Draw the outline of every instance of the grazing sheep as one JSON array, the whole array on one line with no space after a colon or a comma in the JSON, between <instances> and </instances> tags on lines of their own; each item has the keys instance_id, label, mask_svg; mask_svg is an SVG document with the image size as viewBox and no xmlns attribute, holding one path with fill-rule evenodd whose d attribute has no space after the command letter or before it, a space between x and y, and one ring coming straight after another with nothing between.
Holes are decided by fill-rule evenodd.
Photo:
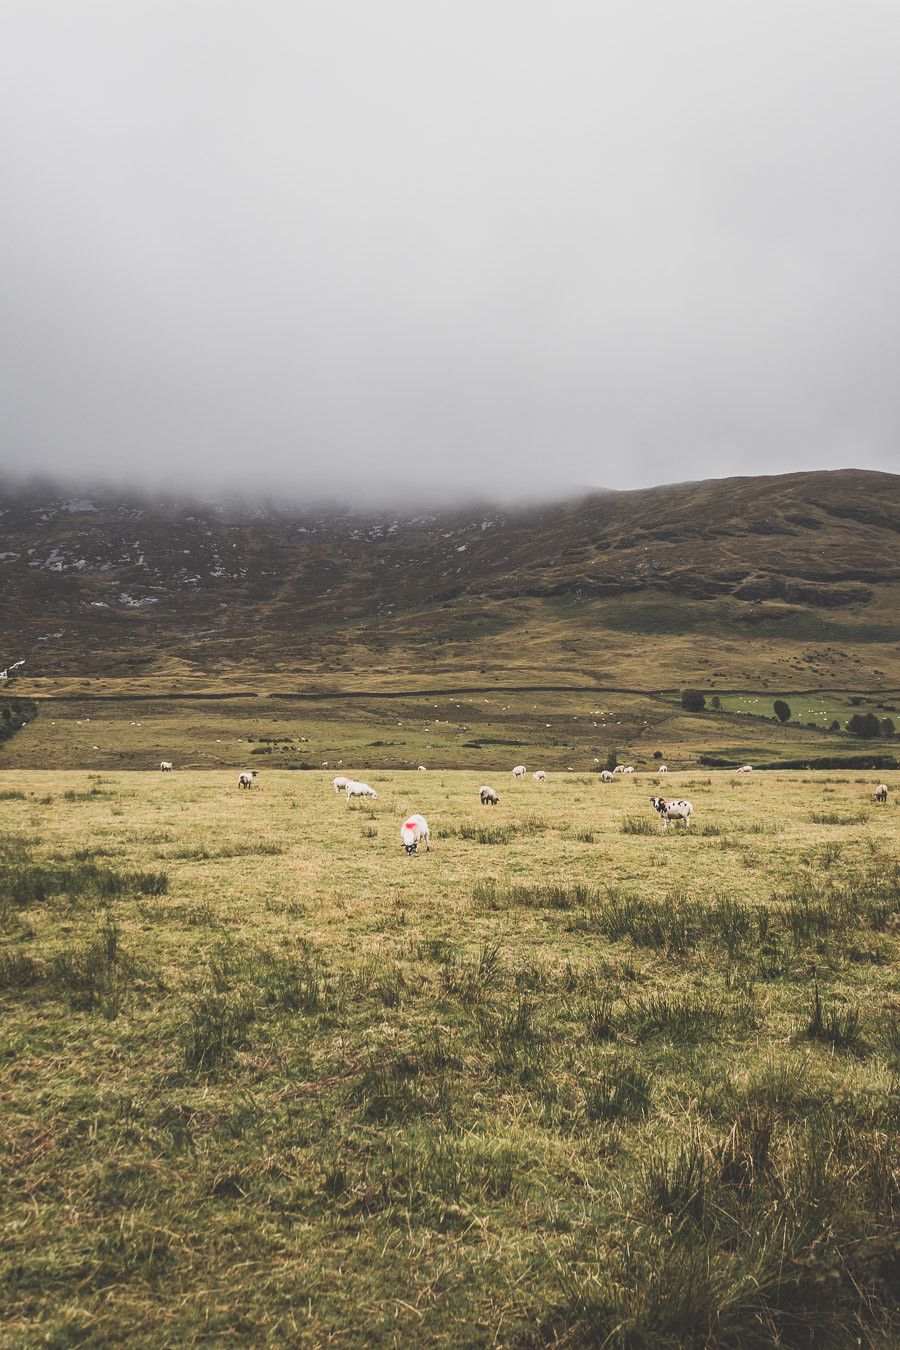
<instances>
[{"instance_id":1,"label":"grazing sheep","mask_svg":"<svg viewBox=\"0 0 900 1350\"><path fill-rule=\"evenodd\" d=\"M495 789L489 786L482 786L479 793L481 804L495 806L499 803L499 797Z\"/></svg>"},{"instance_id":2,"label":"grazing sheep","mask_svg":"<svg viewBox=\"0 0 900 1350\"><path fill-rule=\"evenodd\" d=\"M545 781L546 775L545 771L539 770L532 774L533 779L537 782L541 782Z\"/></svg>"},{"instance_id":3,"label":"grazing sheep","mask_svg":"<svg viewBox=\"0 0 900 1350\"><path fill-rule=\"evenodd\" d=\"M625 766L621 765L616 765L612 772L615 774L625 773Z\"/></svg>"},{"instance_id":4,"label":"grazing sheep","mask_svg":"<svg viewBox=\"0 0 900 1350\"><path fill-rule=\"evenodd\" d=\"M165 772L169 772L173 770L173 763L168 761L162 761L160 764L160 771Z\"/></svg>"},{"instance_id":5,"label":"grazing sheep","mask_svg":"<svg viewBox=\"0 0 900 1350\"><path fill-rule=\"evenodd\" d=\"M624 775L631 775L635 773L633 766L625 766L622 771Z\"/></svg>"},{"instance_id":6,"label":"grazing sheep","mask_svg":"<svg viewBox=\"0 0 900 1350\"><path fill-rule=\"evenodd\" d=\"M663 825L666 830L670 822L683 821L684 825L688 828L693 805L687 800L674 800L668 801L663 798L654 796L650 798L653 808L663 817Z\"/></svg>"},{"instance_id":7,"label":"grazing sheep","mask_svg":"<svg viewBox=\"0 0 900 1350\"><path fill-rule=\"evenodd\" d=\"M413 814L405 820L401 827L401 840L409 856L418 852L419 843L424 841L426 851L430 851L430 833L427 821L421 814Z\"/></svg>"},{"instance_id":8,"label":"grazing sheep","mask_svg":"<svg viewBox=\"0 0 900 1350\"><path fill-rule=\"evenodd\" d=\"M753 772L753 766L748 764L739 767L736 771L738 773L746 773Z\"/></svg>"},{"instance_id":9,"label":"grazing sheep","mask_svg":"<svg viewBox=\"0 0 900 1350\"><path fill-rule=\"evenodd\" d=\"M888 793L888 786L882 782L876 789L875 794L875 798L876 802L883 803L887 801Z\"/></svg>"},{"instance_id":10,"label":"grazing sheep","mask_svg":"<svg viewBox=\"0 0 900 1350\"><path fill-rule=\"evenodd\" d=\"M427 766L423 765L419 765L418 767L418 771L423 772L427 771Z\"/></svg>"},{"instance_id":11,"label":"grazing sheep","mask_svg":"<svg viewBox=\"0 0 900 1350\"><path fill-rule=\"evenodd\" d=\"M256 771L243 771L239 774L238 783L239 789L250 789L253 781L257 775Z\"/></svg>"},{"instance_id":12,"label":"grazing sheep","mask_svg":"<svg viewBox=\"0 0 900 1350\"><path fill-rule=\"evenodd\" d=\"M358 797L367 797L372 799L376 799L377 795L376 791L366 784L358 781L351 781L346 788L346 795L348 799Z\"/></svg>"},{"instance_id":13,"label":"grazing sheep","mask_svg":"<svg viewBox=\"0 0 900 1350\"><path fill-rule=\"evenodd\" d=\"M614 773L605 769L600 774L600 780L605 783L610 783L614 781Z\"/></svg>"},{"instance_id":14,"label":"grazing sheep","mask_svg":"<svg viewBox=\"0 0 900 1350\"><path fill-rule=\"evenodd\" d=\"M511 771L512 776L517 779L520 779L524 777L526 773L526 766L520 764L514 767Z\"/></svg>"},{"instance_id":15,"label":"grazing sheep","mask_svg":"<svg viewBox=\"0 0 900 1350\"><path fill-rule=\"evenodd\" d=\"M338 794L349 786L353 780L348 777L340 775L331 780L335 793Z\"/></svg>"},{"instance_id":16,"label":"grazing sheep","mask_svg":"<svg viewBox=\"0 0 900 1350\"><path fill-rule=\"evenodd\" d=\"M663 774L667 773L667 765L660 765L657 771L659 774Z\"/></svg>"}]
</instances>

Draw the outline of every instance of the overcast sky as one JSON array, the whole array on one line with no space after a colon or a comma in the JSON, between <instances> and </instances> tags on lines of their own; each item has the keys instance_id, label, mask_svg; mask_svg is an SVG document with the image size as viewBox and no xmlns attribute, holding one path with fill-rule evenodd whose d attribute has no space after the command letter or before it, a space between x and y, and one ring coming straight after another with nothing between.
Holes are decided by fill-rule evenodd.
<instances>
[{"instance_id":1,"label":"overcast sky","mask_svg":"<svg viewBox=\"0 0 900 1350\"><path fill-rule=\"evenodd\" d=\"M320 0L0 0L0 469L163 485L390 498L639 486L701 477L819 467L900 468L900 3L890 0Z\"/></svg>"}]
</instances>

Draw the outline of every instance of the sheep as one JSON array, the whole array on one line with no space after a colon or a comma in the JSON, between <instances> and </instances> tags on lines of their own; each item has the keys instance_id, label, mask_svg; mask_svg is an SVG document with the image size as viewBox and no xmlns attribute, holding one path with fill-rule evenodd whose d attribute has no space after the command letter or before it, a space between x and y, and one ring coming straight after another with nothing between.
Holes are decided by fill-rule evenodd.
<instances>
[{"instance_id":1,"label":"sheep","mask_svg":"<svg viewBox=\"0 0 900 1350\"><path fill-rule=\"evenodd\" d=\"M610 783L614 781L614 773L605 769L600 772L600 780L605 783Z\"/></svg>"},{"instance_id":2,"label":"sheep","mask_svg":"<svg viewBox=\"0 0 900 1350\"><path fill-rule=\"evenodd\" d=\"M346 776L338 775L332 781L332 785L336 794L338 794L349 786L353 780Z\"/></svg>"},{"instance_id":3,"label":"sheep","mask_svg":"<svg viewBox=\"0 0 900 1350\"><path fill-rule=\"evenodd\" d=\"M888 786L882 783L877 786L875 793L875 798L876 802L883 803L887 801L888 793Z\"/></svg>"},{"instance_id":4,"label":"sheep","mask_svg":"<svg viewBox=\"0 0 900 1350\"><path fill-rule=\"evenodd\" d=\"M660 774L664 774L668 771L666 765L659 765L657 772Z\"/></svg>"},{"instance_id":5,"label":"sheep","mask_svg":"<svg viewBox=\"0 0 900 1350\"><path fill-rule=\"evenodd\" d=\"M408 856L417 854L419 843L424 841L426 851L430 851L430 833L427 821L421 814L413 814L405 820L401 827L401 841L405 848Z\"/></svg>"},{"instance_id":6,"label":"sheep","mask_svg":"<svg viewBox=\"0 0 900 1350\"><path fill-rule=\"evenodd\" d=\"M753 772L753 766L748 764L739 767L736 771L738 773L746 773Z\"/></svg>"},{"instance_id":7,"label":"sheep","mask_svg":"<svg viewBox=\"0 0 900 1350\"><path fill-rule=\"evenodd\" d=\"M482 786L479 793L481 804L495 806L499 803L499 796L495 789L489 786Z\"/></svg>"},{"instance_id":8,"label":"sheep","mask_svg":"<svg viewBox=\"0 0 900 1350\"><path fill-rule=\"evenodd\" d=\"M418 771L423 772L427 771L427 766L423 765L419 765L418 767Z\"/></svg>"},{"instance_id":9,"label":"sheep","mask_svg":"<svg viewBox=\"0 0 900 1350\"><path fill-rule=\"evenodd\" d=\"M545 771L540 770L532 773L533 780L536 782L541 782L545 781L546 775Z\"/></svg>"},{"instance_id":10,"label":"sheep","mask_svg":"<svg viewBox=\"0 0 900 1350\"><path fill-rule=\"evenodd\" d=\"M346 788L346 795L348 799L358 797L367 797L372 799L376 799L377 795L376 791L366 784L358 781L351 781Z\"/></svg>"},{"instance_id":11,"label":"sheep","mask_svg":"<svg viewBox=\"0 0 900 1350\"><path fill-rule=\"evenodd\" d=\"M159 767L161 772L169 772L173 770L173 763L169 761L161 761Z\"/></svg>"},{"instance_id":12,"label":"sheep","mask_svg":"<svg viewBox=\"0 0 900 1350\"><path fill-rule=\"evenodd\" d=\"M632 775L635 771L633 766L625 766L622 771L624 775Z\"/></svg>"},{"instance_id":13,"label":"sheep","mask_svg":"<svg viewBox=\"0 0 900 1350\"><path fill-rule=\"evenodd\" d=\"M612 772L615 774L625 773L625 766L621 765L616 765Z\"/></svg>"},{"instance_id":14,"label":"sheep","mask_svg":"<svg viewBox=\"0 0 900 1350\"><path fill-rule=\"evenodd\" d=\"M526 773L526 766L519 764L512 769L511 772L512 776L517 779L522 779Z\"/></svg>"},{"instance_id":15,"label":"sheep","mask_svg":"<svg viewBox=\"0 0 900 1350\"><path fill-rule=\"evenodd\" d=\"M257 775L257 771L241 771L238 778L238 789L250 789L253 781Z\"/></svg>"},{"instance_id":16,"label":"sheep","mask_svg":"<svg viewBox=\"0 0 900 1350\"><path fill-rule=\"evenodd\" d=\"M692 805L688 800L674 800L668 801L663 798L654 796L650 798L653 808L663 817L663 826L666 830L670 822L684 821L685 829L689 827Z\"/></svg>"}]
</instances>

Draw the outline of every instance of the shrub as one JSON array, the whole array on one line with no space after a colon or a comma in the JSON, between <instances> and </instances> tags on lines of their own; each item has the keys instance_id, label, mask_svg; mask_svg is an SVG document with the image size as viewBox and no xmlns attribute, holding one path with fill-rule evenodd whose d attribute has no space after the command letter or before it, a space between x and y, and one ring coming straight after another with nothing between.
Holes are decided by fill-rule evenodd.
<instances>
[{"instance_id":1,"label":"shrub","mask_svg":"<svg viewBox=\"0 0 900 1350\"><path fill-rule=\"evenodd\" d=\"M694 689L687 689L682 691L681 700L682 705L688 712L700 712L704 710L706 705L705 695L701 691Z\"/></svg>"},{"instance_id":2,"label":"shrub","mask_svg":"<svg viewBox=\"0 0 900 1350\"><path fill-rule=\"evenodd\" d=\"M773 704L773 709L778 720L784 725L791 717L791 710L787 702L781 699L776 699Z\"/></svg>"},{"instance_id":3,"label":"shrub","mask_svg":"<svg viewBox=\"0 0 900 1350\"><path fill-rule=\"evenodd\" d=\"M881 724L876 714L871 712L864 714L854 714L847 723L847 730L860 737L871 738L879 736L881 729Z\"/></svg>"}]
</instances>

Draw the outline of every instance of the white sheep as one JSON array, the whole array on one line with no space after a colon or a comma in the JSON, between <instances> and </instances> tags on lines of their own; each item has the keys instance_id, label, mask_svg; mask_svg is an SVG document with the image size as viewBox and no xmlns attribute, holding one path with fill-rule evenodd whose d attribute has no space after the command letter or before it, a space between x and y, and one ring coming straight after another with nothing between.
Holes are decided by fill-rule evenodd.
<instances>
[{"instance_id":1,"label":"white sheep","mask_svg":"<svg viewBox=\"0 0 900 1350\"><path fill-rule=\"evenodd\" d=\"M419 765L418 767L418 771L423 772L427 771L427 766L423 765Z\"/></svg>"},{"instance_id":2,"label":"white sheep","mask_svg":"<svg viewBox=\"0 0 900 1350\"><path fill-rule=\"evenodd\" d=\"M348 799L359 797L364 797L376 799L377 795L376 791L364 782L355 781L351 781L346 788L346 795Z\"/></svg>"},{"instance_id":3,"label":"white sheep","mask_svg":"<svg viewBox=\"0 0 900 1350\"><path fill-rule=\"evenodd\" d=\"M605 769L600 772L600 780L605 783L610 783L614 781L614 773Z\"/></svg>"},{"instance_id":4,"label":"white sheep","mask_svg":"<svg viewBox=\"0 0 900 1350\"><path fill-rule=\"evenodd\" d=\"M685 828L689 828L690 818L692 811L692 805L688 800L668 801L660 797L650 797L651 802L655 810L662 816L664 829L668 828L670 822L683 821Z\"/></svg>"},{"instance_id":5,"label":"white sheep","mask_svg":"<svg viewBox=\"0 0 900 1350\"><path fill-rule=\"evenodd\" d=\"M624 775L634 775L634 766L625 766L622 771Z\"/></svg>"},{"instance_id":6,"label":"white sheep","mask_svg":"<svg viewBox=\"0 0 900 1350\"><path fill-rule=\"evenodd\" d=\"M481 804L495 806L499 803L499 797L495 789L486 785L481 787L479 793Z\"/></svg>"},{"instance_id":7,"label":"white sheep","mask_svg":"<svg viewBox=\"0 0 900 1350\"><path fill-rule=\"evenodd\" d=\"M535 782L544 782L546 778L546 773L542 769L531 774Z\"/></svg>"},{"instance_id":8,"label":"white sheep","mask_svg":"<svg viewBox=\"0 0 900 1350\"><path fill-rule=\"evenodd\" d=\"M620 774L625 772L625 765L616 765L612 772L615 774Z\"/></svg>"},{"instance_id":9,"label":"white sheep","mask_svg":"<svg viewBox=\"0 0 900 1350\"><path fill-rule=\"evenodd\" d=\"M739 767L736 771L738 773L746 773L753 772L753 766L748 764Z\"/></svg>"},{"instance_id":10,"label":"white sheep","mask_svg":"<svg viewBox=\"0 0 900 1350\"><path fill-rule=\"evenodd\" d=\"M883 803L887 801L888 793L888 786L882 783L877 786L875 793L875 798L876 802Z\"/></svg>"},{"instance_id":11,"label":"white sheep","mask_svg":"<svg viewBox=\"0 0 900 1350\"><path fill-rule=\"evenodd\" d=\"M659 765L657 772L660 774L664 774L668 771L666 765Z\"/></svg>"},{"instance_id":12,"label":"white sheep","mask_svg":"<svg viewBox=\"0 0 900 1350\"><path fill-rule=\"evenodd\" d=\"M430 851L430 833L427 821L421 814L413 814L404 821L401 827L401 841L406 849L407 855L412 855L418 852L418 845L424 841L426 851Z\"/></svg>"},{"instance_id":13,"label":"white sheep","mask_svg":"<svg viewBox=\"0 0 900 1350\"><path fill-rule=\"evenodd\" d=\"M162 761L159 767L161 772L169 772L173 770L173 763L169 761Z\"/></svg>"},{"instance_id":14,"label":"white sheep","mask_svg":"<svg viewBox=\"0 0 900 1350\"><path fill-rule=\"evenodd\" d=\"M512 776L517 779L522 779L526 773L526 766L519 764L514 767L511 771Z\"/></svg>"},{"instance_id":15,"label":"white sheep","mask_svg":"<svg viewBox=\"0 0 900 1350\"><path fill-rule=\"evenodd\" d=\"M253 781L257 775L257 771L241 771L238 778L238 785L239 789L250 789Z\"/></svg>"},{"instance_id":16,"label":"white sheep","mask_svg":"<svg viewBox=\"0 0 900 1350\"><path fill-rule=\"evenodd\" d=\"M349 786L353 780L346 776L338 775L332 781L332 783L335 793L338 794Z\"/></svg>"}]
</instances>

